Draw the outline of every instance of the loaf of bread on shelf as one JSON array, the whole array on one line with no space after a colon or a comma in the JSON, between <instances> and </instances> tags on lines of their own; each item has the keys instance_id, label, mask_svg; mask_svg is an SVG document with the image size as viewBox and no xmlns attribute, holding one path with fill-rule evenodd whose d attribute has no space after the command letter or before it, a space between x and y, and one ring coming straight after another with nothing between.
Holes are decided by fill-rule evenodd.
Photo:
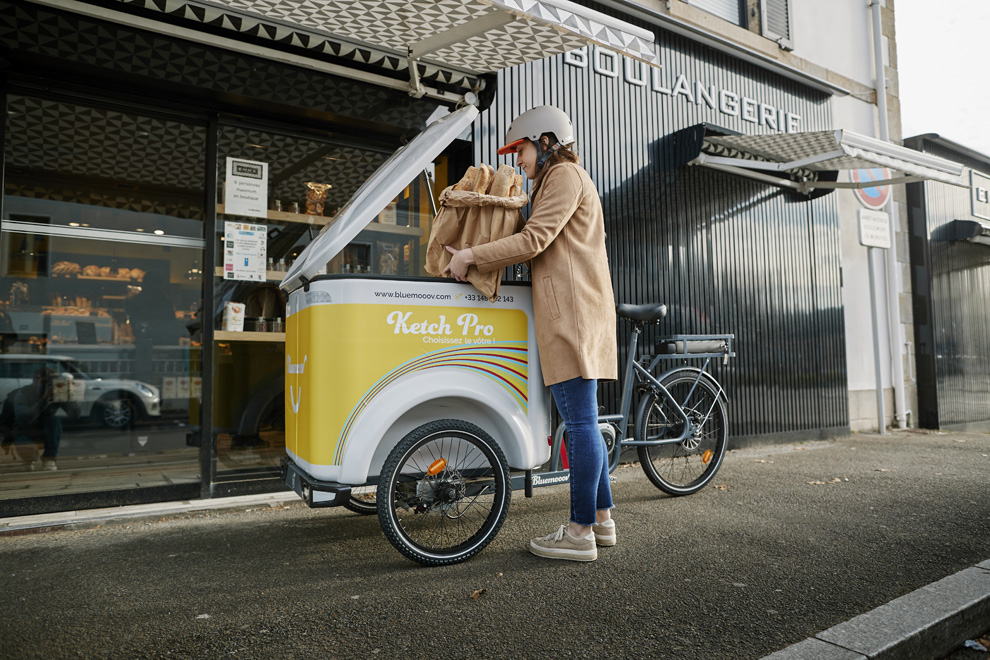
<instances>
[{"instance_id":1,"label":"loaf of bread on shelf","mask_svg":"<svg viewBox=\"0 0 990 660\"><path fill-rule=\"evenodd\" d=\"M122 267L117 270L117 277L124 279L130 278L130 269Z\"/></svg>"},{"instance_id":2,"label":"loaf of bread on shelf","mask_svg":"<svg viewBox=\"0 0 990 660\"><path fill-rule=\"evenodd\" d=\"M134 268L130 270L129 276L131 280L142 280L145 274L143 270L138 268Z\"/></svg>"},{"instance_id":3,"label":"loaf of bread on shelf","mask_svg":"<svg viewBox=\"0 0 990 660\"><path fill-rule=\"evenodd\" d=\"M98 273L100 277L110 277L111 272L111 268L109 267L100 267Z\"/></svg>"},{"instance_id":4,"label":"loaf of bread on shelf","mask_svg":"<svg viewBox=\"0 0 990 660\"><path fill-rule=\"evenodd\" d=\"M514 168L505 164L501 164L496 172L489 190L489 194L494 196L503 197L509 196L510 191L515 173Z\"/></svg>"},{"instance_id":5,"label":"loaf of bread on shelf","mask_svg":"<svg viewBox=\"0 0 990 660\"><path fill-rule=\"evenodd\" d=\"M99 276L100 267L93 265L86 265L82 270L83 276L92 277Z\"/></svg>"},{"instance_id":6,"label":"loaf of bread on shelf","mask_svg":"<svg viewBox=\"0 0 990 660\"><path fill-rule=\"evenodd\" d=\"M54 264L52 268L52 274L63 275L78 275L82 269L77 263L66 261L59 261Z\"/></svg>"}]
</instances>

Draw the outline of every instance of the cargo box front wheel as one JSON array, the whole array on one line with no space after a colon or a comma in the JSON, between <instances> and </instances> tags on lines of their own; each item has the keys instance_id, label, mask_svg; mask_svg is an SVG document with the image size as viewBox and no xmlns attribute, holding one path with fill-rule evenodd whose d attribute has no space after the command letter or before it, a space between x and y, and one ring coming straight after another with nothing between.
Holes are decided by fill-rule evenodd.
<instances>
[{"instance_id":1,"label":"cargo box front wheel","mask_svg":"<svg viewBox=\"0 0 990 660\"><path fill-rule=\"evenodd\" d=\"M383 467L377 495L378 516L385 536L405 557L426 565L446 565L461 562L477 554L495 537L503 522L509 507L511 492L506 459L502 451L489 434L475 425L461 420L446 419L429 423L417 428L404 437L388 456Z\"/></svg>"}]
</instances>

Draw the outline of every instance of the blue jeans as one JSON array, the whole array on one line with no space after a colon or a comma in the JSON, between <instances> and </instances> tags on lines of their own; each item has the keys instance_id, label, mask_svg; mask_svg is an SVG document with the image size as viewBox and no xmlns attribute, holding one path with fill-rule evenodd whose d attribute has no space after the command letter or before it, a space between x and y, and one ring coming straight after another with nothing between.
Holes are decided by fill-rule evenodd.
<instances>
[{"instance_id":1,"label":"blue jeans","mask_svg":"<svg viewBox=\"0 0 990 660\"><path fill-rule=\"evenodd\" d=\"M604 439L598 427L597 381L575 378L550 386L557 408L567 425L566 450L569 461L571 505L570 521L580 525L591 525L596 521L596 511L611 509L613 505L611 495L608 468L608 456Z\"/></svg>"}]
</instances>

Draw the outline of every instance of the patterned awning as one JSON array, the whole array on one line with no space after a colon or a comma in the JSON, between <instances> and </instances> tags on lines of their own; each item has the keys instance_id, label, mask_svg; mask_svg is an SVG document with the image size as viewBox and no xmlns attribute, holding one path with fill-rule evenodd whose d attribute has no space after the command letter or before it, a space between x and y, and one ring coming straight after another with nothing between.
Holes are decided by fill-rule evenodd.
<instances>
[{"instance_id":1,"label":"patterned awning","mask_svg":"<svg viewBox=\"0 0 990 660\"><path fill-rule=\"evenodd\" d=\"M365 61L388 63L394 70L411 59L420 62L426 76L433 66L470 75L484 74L595 44L652 65L658 61L652 32L564 0L120 0L182 17L304 48L327 47L335 55L349 48L363 50ZM327 42L320 47L321 37Z\"/></svg>"},{"instance_id":2,"label":"patterned awning","mask_svg":"<svg viewBox=\"0 0 990 660\"><path fill-rule=\"evenodd\" d=\"M897 171L902 175L885 180L843 183L808 181L802 182L805 188L871 187L888 183L901 183L923 180L932 180L968 187L961 179L963 165L878 139L842 130L830 131L760 135L706 136L700 153L691 163L728 170L740 174L759 171L796 175L803 179L807 178L804 173L876 168L881 167Z\"/></svg>"}]
</instances>

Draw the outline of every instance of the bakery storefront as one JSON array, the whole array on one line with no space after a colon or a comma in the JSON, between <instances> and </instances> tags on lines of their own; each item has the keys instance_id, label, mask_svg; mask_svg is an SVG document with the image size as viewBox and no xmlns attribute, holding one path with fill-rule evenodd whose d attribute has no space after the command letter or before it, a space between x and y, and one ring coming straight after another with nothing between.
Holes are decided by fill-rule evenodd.
<instances>
[{"instance_id":1,"label":"bakery storefront","mask_svg":"<svg viewBox=\"0 0 990 660\"><path fill-rule=\"evenodd\" d=\"M0 69L4 95L0 395L11 402L0 453L0 516L281 490L277 465L284 454L285 387L284 303L277 286L294 260L374 171L428 122L467 101L479 105L481 116L379 213L325 269L354 277L422 277L436 195L471 165L513 163L494 153L512 118L535 104L556 104L573 118L580 155L603 198L614 289L621 303L665 302L670 310L662 333L736 333L738 359L713 368L730 395L730 446L846 434L849 420L837 205L833 195L796 188L795 180L835 180L834 172L769 173L757 179L697 164L700 155L754 159L733 146L732 135L831 131L832 85L800 72L744 60L672 27L596 5L524 0L407 3L398 13L377 0L330 3L247 0L31 0L0 0ZM49 413L25 423L13 415L41 397L50 388ZM614 408L619 392L606 383L601 404ZM506 279L526 278L525 270L508 269ZM620 360L624 359L626 329L620 326Z\"/></svg>"}]
</instances>

